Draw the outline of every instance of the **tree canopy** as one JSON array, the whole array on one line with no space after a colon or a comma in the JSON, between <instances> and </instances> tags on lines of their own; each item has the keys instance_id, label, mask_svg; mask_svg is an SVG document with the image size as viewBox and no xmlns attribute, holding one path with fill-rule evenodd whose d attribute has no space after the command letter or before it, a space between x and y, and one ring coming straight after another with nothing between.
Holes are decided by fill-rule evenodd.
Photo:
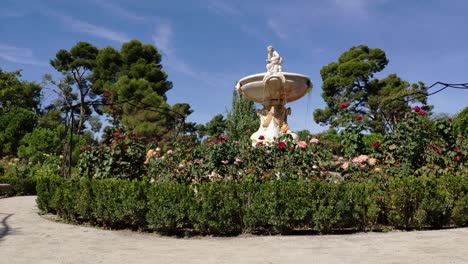
<instances>
[{"instance_id":1,"label":"tree canopy","mask_svg":"<svg viewBox=\"0 0 468 264\"><path fill-rule=\"evenodd\" d=\"M343 103L347 103L347 108L358 115L366 116L370 120L369 127L370 131L384 132L392 128L411 108L409 104L418 102L424 105L423 109L430 110L430 106L426 106L427 88L422 82L411 85L393 73L382 79L373 78L375 74L382 71L389 62L384 51L377 48L370 48L364 45L360 45L351 48L340 56L337 62L333 62L323 67L320 72L323 81L322 88L322 96L326 103L326 108L314 110L314 120L321 124L328 124L335 128L343 125L338 113Z\"/></svg>"},{"instance_id":2,"label":"tree canopy","mask_svg":"<svg viewBox=\"0 0 468 264\"><path fill-rule=\"evenodd\" d=\"M226 133L228 137L235 140L248 139L252 133L256 131L260 125L259 119L256 113L256 108L254 102L245 98L244 98L235 91L233 93L232 105L232 109L228 112L227 116L226 125Z\"/></svg>"},{"instance_id":3,"label":"tree canopy","mask_svg":"<svg viewBox=\"0 0 468 264\"><path fill-rule=\"evenodd\" d=\"M21 72L19 71L8 72L4 71L0 67L0 111L7 111L12 108L19 107L33 111L35 113L39 113L41 104L41 95L42 87L38 84L34 82L29 82L20 80Z\"/></svg>"}]
</instances>

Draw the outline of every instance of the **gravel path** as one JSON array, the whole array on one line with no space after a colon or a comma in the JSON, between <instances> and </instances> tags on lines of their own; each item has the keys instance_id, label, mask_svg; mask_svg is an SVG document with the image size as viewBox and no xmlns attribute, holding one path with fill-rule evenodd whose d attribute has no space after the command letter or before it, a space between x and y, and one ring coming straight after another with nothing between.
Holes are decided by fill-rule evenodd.
<instances>
[{"instance_id":1,"label":"gravel path","mask_svg":"<svg viewBox=\"0 0 468 264\"><path fill-rule=\"evenodd\" d=\"M34 196L0 199L0 264L42 263L172 263L341 263L468 263L468 228L433 231L374 233L362 233L349 235L303 236L245 236L226 238L201 237L186 239L182 239L125 231L110 231L87 227L77 226L54 222L39 216Z\"/></svg>"}]
</instances>

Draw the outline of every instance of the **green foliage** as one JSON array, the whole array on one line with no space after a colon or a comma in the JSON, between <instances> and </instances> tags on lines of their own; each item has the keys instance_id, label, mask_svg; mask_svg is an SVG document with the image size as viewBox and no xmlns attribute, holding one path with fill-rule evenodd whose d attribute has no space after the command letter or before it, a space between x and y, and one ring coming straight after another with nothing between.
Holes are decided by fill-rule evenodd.
<instances>
[{"instance_id":1,"label":"green foliage","mask_svg":"<svg viewBox=\"0 0 468 264\"><path fill-rule=\"evenodd\" d=\"M7 112L16 107L20 107L31 111L36 114L39 113L40 107L41 93L42 87L33 82L22 81L18 79L22 76L21 75L20 71L8 72L0 70L0 115L3 112Z\"/></svg>"},{"instance_id":2,"label":"green foliage","mask_svg":"<svg viewBox=\"0 0 468 264\"><path fill-rule=\"evenodd\" d=\"M7 155L16 156L17 150L24 135L25 135L33 130L37 123L37 117L34 113L27 109L18 107L12 107L9 111L5 112L0 112L0 158Z\"/></svg>"},{"instance_id":3,"label":"green foliage","mask_svg":"<svg viewBox=\"0 0 468 264\"><path fill-rule=\"evenodd\" d=\"M249 138L251 134L257 130L260 124L259 119L256 113L256 108L254 102L245 98L244 98L235 91L234 90L233 95L231 111L227 113L226 126L226 135L234 140L245 140ZM211 135L214 136L219 136L217 135Z\"/></svg>"},{"instance_id":4,"label":"green foliage","mask_svg":"<svg viewBox=\"0 0 468 264\"><path fill-rule=\"evenodd\" d=\"M314 120L319 123L325 124L329 124L333 127L342 127L346 125L346 120L341 119L339 111L343 102L348 102L350 111L356 115L369 116L368 128L376 132L385 132L392 129L395 124L399 122L410 109L409 102L415 103L418 102L426 104L427 88L422 82L411 85L393 74L381 80L374 78L375 74L383 70L389 62L384 51L377 48L370 48L364 45L353 47L341 55L337 62L333 62L323 67L320 72L323 80L322 89L323 91L322 96L327 106L323 109L317 109L314 113ZM424 110L430 110L430 106L426 106Z\"/></svg>"},{"instance_id":5,"label":"green foliage","mask_svg":"<svg viewBox=\"0 0 468 264\"><path fill-rule=\"evenodd\" d=\"M387 209L386 213L390 224L399 227L407 228L414 227L418 228L428 226L439 228L466 216L459 217L458 210L464 211L463 200L468 188L466 177L445 176L441 178L429 177L406 177L393 180L389 182L385 203ZM456 181L458 187L454 188L453 182ZM462 221L457 223L463 225ZM459 207L454 211L455 206Z\"/></svg>"},{"instance_id":6,"label":"green foliage","mask_svg":"<svg viewBox=\"0 0 468 264\"><path fill-rule=\"evenodd\" d=\"M208 136L215 138L225 133L227 125L227 121L226 120L222 114L219 114L215 116L205 125L205 132L206 132Z\"/></svg>"},{"instance_id":7,"label":"green foliage","mask_svg":"<svg viewBox=\"0 0 468 264\"><path fill-rule=\"evenodd\" d=\"M60 161L59 157L47 155L42 164L30 164L17 158L8 160L6 159L0 160L0 168L2 168L2 173L0 173L0 183L10 184L9 190L5 193L7 196L20 195L36 195L36 179L39 175L46 174L53 174L58 172Z\"/></svg>"},{"instance_id":8,"label":"green foliage","mask_svg":"<svg viewBox=\"0 0 468 264\"><path fill-rule=\"evenodd\" d=\"M147 209L146 220L148 224L148 228L164 234L174 234L183 229L190 226L190 218L193 202L194 192L190 187L184 184L176 184L169 182L164 182L159 184L154 184L149 187L147 193Z\"/></svg>"},{"instance_id":9,"label":"green foliage","mask_svg":"<svg viewBox=\"0 0 468 264\"><path fill-rule=\"evenodd\" d=\"M454 127L453 132L457 135L463 135L466 137L468 134L468 107L466 107L454 117L452 121L453 129Z\"/></svg>"},{"instance_id":10,"label":"green foliage","mask_svg":"<svg viewBox=\"0 0 468 264\"><path fill-rule=\"evenodd\" d=\"M63 75L63 79L55 82L50 74L45 76L45 80L49 83L53 85L56 92L59 96L59 103L63 105L66 109L71 110L72 114L78 116L74 131L80 133L85 129L85 122L89 120L94 110L101 113L99 109L91 107L89 103L95 96L101 94L99 90L94 89L92 82L93 78L92 73L96 65L96 57L99 51L96 47L86 42L78 42L69 50L62 49L57 52L55 58L50 60L50 64L60 73Z\"/></svg>"},{"instance_id":11,"label":"green foliage","mask_svg":"<svg viewBox=\"0 0 468 264\"><path fill-rule=\"evenodd\" d=\"M144 228L146 211L146 195L145 193L148 187L148 183L143 181L138 181L136 180L125 182L115 179L109 179L107 180L101 180L93 181L91 186L94 200L92 217L97 221L107 226L116 227L123 227Z\"/></svg>"},{"instance_id":12,"label":"green foliage","mask_svg":"<svg viewBox=\"0 0 468 264\"><path fill-rule=\"evenodd\" d=\"M195 203L191 218L196 229L203 233L210 234L216 234L227 235L238 234L242 231L241 224L241 204L238 196L237 185L232 182L227 183L208 183L196 186L197 190L193 203Z\"/></svg>"},{"instance_id":13,"label":"green foliage","mask_svg":"<svg viewBox=\"0 0 468 264\"><path fill-rule=\"evenodd\" d=\"M97 56L94 71L94 84L97 89L104 92L104 98L108 103L129 101L128 103L109 106L105 109L113 119L113 125L123 124L131 133L136 133L144 136L162 138L169 131L176 129L177 125L191 112L188 108L175 105L173 110L166 101L166 92L172 88L172 83L167 80L167 75L162 69L161 56L157 49L151 44L143 44L137 40L132 40L122 45L120 52L108 47L101 50Z\"/></svg>"},{"instance_id":14,"label":"green foliage","mask_svg":"<svg viewBox=\"0 0 468 264\"><path fill-rule=\"evenodd\" d=\"M63 126L59 126L55 131L53 130L42 128L35 128L32 132L27 134L23 137L21 141L21 145L18 149L18 157L23 158L34 163L43 162L46 156L44 154L50 154L58 156L62 150L62 142L61 138L63 134Z\"/></svg>"},{"instance_id":15,"label":"green foliage","mask_svg":"<svg viewBox=\"0 0 468 264\"><path fill-rule=\"evenodd\" d=\"M79 221L88 221L112 228L131 227L137 229L148 229L167 234L195 233L221 235L234 235L244 232L255 232L259 231L287 233L297 229L305 230L311 229L326 233L341 229L370 230L380 225L389 225L406 228L439 227L455 224L461 226L466 225L468 182L465 176L427 177L406 177L390 179L381 185L371 181L363 182L338 182L291 180L269 181L262 183L213 182L200 185L190 185L170 181L154 184L144 181L112 179L62 178L53 175L38 177L38 206L42 211L55 212L67 219Z\"/></svg>"},{"instance_id":16,"label":"green foliage","mask_svg":"<svg viewBox=\"0 0 468 264\"><path fill-rule=\"evenodd\" d=\"M146 142L140 137L132 135L127 135L118 130L111 135L111 136L105 144L95 145L91 146L87 145L81 147L82 152L78 164L78 168L80 172L95 178L116 178L139 179L147 173L143 165L145 158L146 151L145 150Z\"/></svg>"}]
</instances>

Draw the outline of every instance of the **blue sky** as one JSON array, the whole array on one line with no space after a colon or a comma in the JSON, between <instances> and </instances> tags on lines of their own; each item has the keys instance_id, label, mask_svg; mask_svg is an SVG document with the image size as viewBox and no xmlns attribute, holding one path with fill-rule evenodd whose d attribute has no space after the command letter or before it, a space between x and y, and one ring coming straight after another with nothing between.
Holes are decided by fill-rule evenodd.
<instances>
[{"instance_id":1,"label":"blue sky","mask_svg":"<svg viewBox=\"0 0 468 264\"><path fill-rule=\"evenodd\" d=\"M321 91L320 70L322 66L337 60L340 54L353 46L362 44L383 49L390 61L386 69L376 77L382 78L394 72L409 82L424 81L428 86L436 81L451 83L468 83L468 0L332 0L249 1L233 0L166 1L98 0L65 1L57 0L2 0L0 10L0 68L8 71L22 69L23 79L40 82L45 73L57 74L48 62L59 49L70 49L77 41L87 41L101 48L109 45L119 49L124 41L135 39L155 45L163 55L162 65L175 87L167 94L169 103L188 102L194 110L190 120L202 123L209 121L215 114L224 113L230 108L232 91L237 80L247 75L265 71L266 45L272 44L284 59L283 71L301 73L310 77L315 87L309 95L289 105L293 111L289 119L290 127L294 130L307 129L316 132L324 129L313 122L312 113L314 109L324 107ZM436 112L454 114L468 105L468 90L446 90L429 98L429 103L434 105ZM50 98L54 95L46 90L45 97Z\"/></svg>"}]
</instances>

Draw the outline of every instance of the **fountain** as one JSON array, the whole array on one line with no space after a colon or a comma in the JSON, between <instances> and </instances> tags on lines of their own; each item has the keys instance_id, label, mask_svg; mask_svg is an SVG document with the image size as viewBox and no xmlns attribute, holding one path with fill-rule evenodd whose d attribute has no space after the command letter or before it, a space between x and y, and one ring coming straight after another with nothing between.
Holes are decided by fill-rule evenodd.
<instances>
[{"instance_id":1,"label":"fountain","mask_svg":"<svg viewBox=\"0 0 468 264\"><path fill-rule=\"evenodd\" d=\"M282 71L282 65L283 61L278 52L271 46L267 47L268 54L266 67L268 72L246 76L238 81L236 87L237 92L248 99L263 105L263 109L257 111L257 114L260 118L260 126L258 130L251 135L252 145L256 146L258 142L272 143L284 134L290 134L295 141L297 141L297 135L289 130L287 123L287 116L291 114L291 108L285 108L285 104L299 99L308 93L312 88L312 83L308 77L300 74L285 72Z\"/></svg>"}]
</instances>

